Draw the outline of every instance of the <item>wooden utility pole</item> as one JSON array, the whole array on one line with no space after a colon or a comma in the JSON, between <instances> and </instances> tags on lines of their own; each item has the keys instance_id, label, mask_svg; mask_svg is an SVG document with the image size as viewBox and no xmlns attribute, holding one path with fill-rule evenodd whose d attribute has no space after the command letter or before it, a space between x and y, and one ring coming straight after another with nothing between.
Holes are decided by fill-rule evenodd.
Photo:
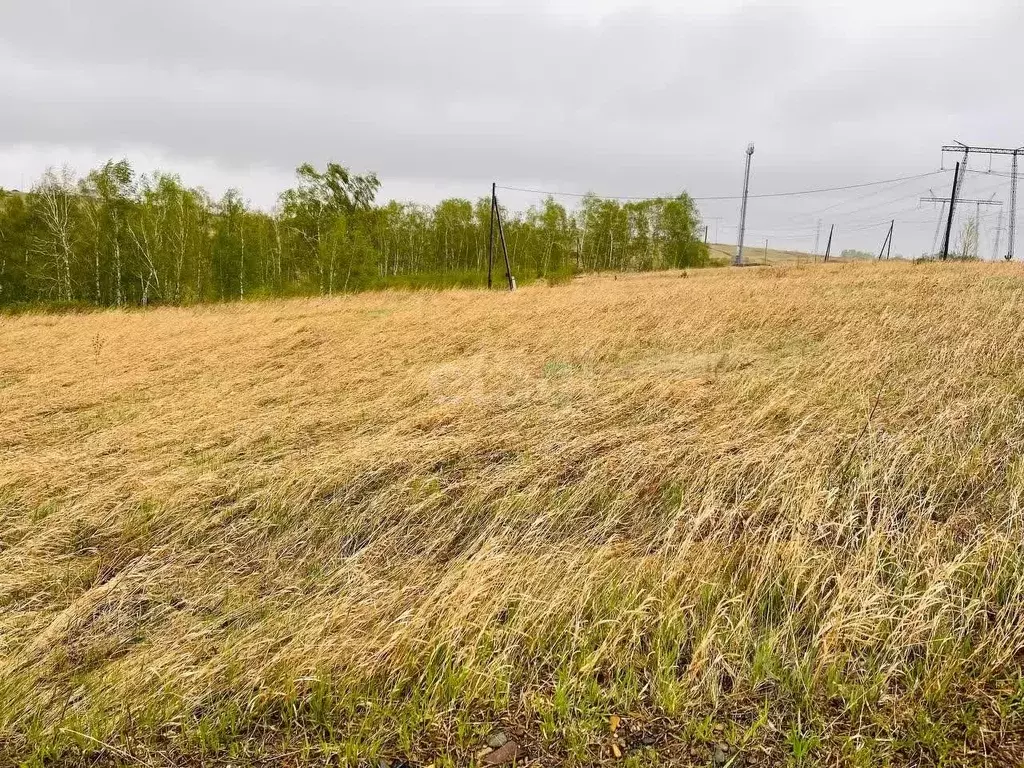
<instances>
[{"instance_id":1,"label":"wooden utility pole","mask_svg":"<svg viewBox=\"0 0 1024 768\"><path fill-rule=\"evenodd\" d=\"M493 255L494 223L496 204L496 182L492 184L492 190L490 216L487 275L487 284L488 290L492 288Z\"/></svg>"},{"instance_id":2,"label":"wooden utility pole","mask_svg":"<svg viewBox=\"0 0 1024 768\"><path fill-rule=\"evenodd\" d=\"M823 263L827 263L829 261L832 239L833 239L834 225L834 224L830 226L829 236Z\"/></svg>"},{"instance_id":3,"label":"wooden utility pole","mask_svg":"<svg viewBox=\"0 0 1024 768\"><path fill-rule=\"evenodd\" d=\"M959 180L960 170L960 161L956 164L952 188L949 205L947 223L941 257L943 261L947 259L948 255L950 239L957 193L957 185Z\"/></svg>"},{"instance_id":4,"label":"wooden utility pole","mask_svg":"<svg viewBox=\"0 0 1024 768\"><path fill-rule=\"evenodd\" d=\"M767 265L768 263L768 239L766 238L764 250L764 264Z\"/></svg>"},{"instance_id":5,"label":"wooden utility pole","mask_svg":"<svg viewBox=\"0 0 1024 768\"><path fill-rule=\"evenodd\" d=\"M506 269L506 274L509 290L514 292L515 288L515 282L511 272L510 264L507 246L503 228L503 224L499 205L495 194L493 200L493 212L497 221L499 236L504 258Z\"/></svg>"},{"instance_id":6,"label":"wooden utility pole","mask_svg":"<svg viewBox=\"0 0 1024 768\"><path fill-rule=\"evenodd\" d=\"M892 220L890 227L884 240L879 253L878 259L881 260L886 251L887 244L891 253L891 239L893 231L894 224L894 220Z\"/></svg>"}]
</instances>

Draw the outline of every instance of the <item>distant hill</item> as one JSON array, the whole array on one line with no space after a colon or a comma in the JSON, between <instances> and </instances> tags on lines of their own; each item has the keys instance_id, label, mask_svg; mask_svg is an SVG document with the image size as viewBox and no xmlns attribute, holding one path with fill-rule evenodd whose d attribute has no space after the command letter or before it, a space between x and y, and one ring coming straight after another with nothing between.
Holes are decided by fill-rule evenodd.
<instances>
[{"instance_id":1,"label":"distant hill","mask_svg":"<svg viewBox=\"0 0 1024 768\"><path fill-rule=\"evenodd\" d=\"M763 263L767 258L767 264L772 265L803 263L811 263L824 259L821 255L816 256L811 253L801 251L776 249L769 247L766 253L764 246L759 247L755 246L744 246L744 260L748 263ZM730 260L734 257L736 250L736 244L717 244L709 244L713 258L726 258Z\"/></svg>"}]
</instances>

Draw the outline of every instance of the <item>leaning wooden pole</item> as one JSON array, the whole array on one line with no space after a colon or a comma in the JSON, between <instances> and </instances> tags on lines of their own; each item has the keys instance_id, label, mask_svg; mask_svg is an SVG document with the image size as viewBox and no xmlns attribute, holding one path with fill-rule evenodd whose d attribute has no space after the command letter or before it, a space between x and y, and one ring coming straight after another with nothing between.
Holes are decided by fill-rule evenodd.
<instances>
[{"instance_id":1,"label":"leaning wooden pole","mask_svg":"<svg viewBox=\"0 0 1024 768\"><path fill-rule=\"evenodd\" d=\"M494 226L494 221L496 205L496 183L492 183L492 191L490 211L489 239L488 244L487 281L488 290L492 288L493 256Z\"/></svg>"},{"instance_id":2,"label":"leaning wooden pole","mask_svg":"<svg viewBox=\"0 0 1024 768\"><path fill-rule=\"evenodd\" d=\"M957 186L960 175L960 163L957 161L955 169L952 189L950 199L947 222L941 256L941 258L944 262L948 257L951 233L957 196Z\"/></svg>"},{"instance_id":3,"label":"leaning wooden pole","mask_svg":"<svg viewBox=\"0 0 1024 768\"><path fill-rule=\"evenodd\" d=\"M881 260L886 251L887 246L891 237L892 231L892 223L889 229L884 240L879 253L878 259Z\"/></svg>"},{"instance_id":4,"label":"leaning wooden pole","mask_svg":"<svg viewBox=\"0 0 1024 768\"><path fill-rule=\"evenodd\" d=\"M509 290L514 292L515 288L515 282L511 272L510 264L507 246L503 228L503 224L500 209L495 194L494 201L493 210L497 220L498 230L506 268L506 274Z\"/></svg>"}]
</instances>

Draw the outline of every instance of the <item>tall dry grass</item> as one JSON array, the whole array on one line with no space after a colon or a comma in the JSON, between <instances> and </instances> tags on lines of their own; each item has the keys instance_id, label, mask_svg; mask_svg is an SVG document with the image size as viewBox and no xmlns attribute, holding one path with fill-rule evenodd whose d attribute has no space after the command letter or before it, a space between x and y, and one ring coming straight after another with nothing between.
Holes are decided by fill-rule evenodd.
<instances>
[{"instance_id":1,"label":"tall dry grass","mask_svg":"<svg viewBox=\"0 0 1024 768\"><path fill-rule=\"evenodd\" d=\"M1016 265L890 263L583 279L559 288L375 295L81 316L25 316L0 320L0 755L26 764L313 764L404 759L416 764L468 764L489 730L500 724L534 761L583 764L620 754L629 765L708 763L718 741L751 764L1004 764L1021 760L1024 627L1024 458L1024 272ZM609 733L609 715L623 718L619 735Z\"/></svg>"}]
</instances>

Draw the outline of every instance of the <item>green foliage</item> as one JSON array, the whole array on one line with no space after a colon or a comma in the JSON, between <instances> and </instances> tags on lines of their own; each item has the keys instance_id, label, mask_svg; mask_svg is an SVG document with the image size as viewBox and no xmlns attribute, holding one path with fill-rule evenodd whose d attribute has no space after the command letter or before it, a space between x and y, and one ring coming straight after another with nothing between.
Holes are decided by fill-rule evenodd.
<instances>
[{"instance_id":1,"label":"green foliage","mask_svg":"<svg viewBox=\"0 0 1024 768\"><path fill-rule=\"evenodd\" d=\"M48 171L29 193L0 192L0 308L17 312L29 307L119 307L193 303L396 288L486 287L491 215L490 200L447 199L432 207L399 202L374 203L381 183L374 174L358 175L333 162L321 171L306 163L297 169L296 186L282 193L274 212L251 209L240 192L232 189L216 202L201 189L186 187L177 176L158 172L150 176L136 174L127 160L109 161L78 180L68 168ZM589 196L575 212L549 199L521 214L501 209L511 269L521 284L542 279L555 286L584 271L682 268L714 265L698 236L699 218L691 199L684 194L676 198L623 203ZM495 231L493 285L505 285L505 265Z\"/></svg>"},{"instance_id":2,"label":"green foliage","mask_svg":"<svg viewBox=\"0 0 1024 768\"><path fill-rule=\"evenodd\" d=\"M855 249L845 249L840 253L841 258L856 259L873 259L877 257L877 255L869 252Z\"/></svg>"}]
</instances>

